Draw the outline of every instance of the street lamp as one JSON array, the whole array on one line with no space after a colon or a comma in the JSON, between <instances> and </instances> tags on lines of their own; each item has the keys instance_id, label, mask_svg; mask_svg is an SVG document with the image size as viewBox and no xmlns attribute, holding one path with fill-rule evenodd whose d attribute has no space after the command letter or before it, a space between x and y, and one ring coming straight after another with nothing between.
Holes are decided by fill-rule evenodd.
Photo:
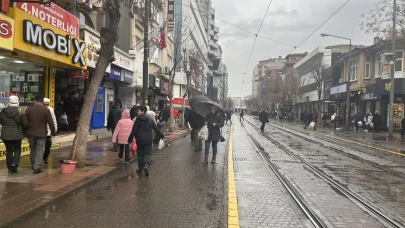
<instances>
[{"instance_id":1,"label":"street lamp","mask_svg":"<svg viewBox=\"0 0 405 228\"><path fill-rule=\"evenodd\" d=\"M350 41L349 42L349 54L347 74L348 79L347 82L347 89L346 94L347 92L346 99L346 128L348 131L349 127L350 115L349 113L351 104L350 103L350 63L352 46L351 39L343 37L333 35L325 33L321 33L321 36L324 37L328 37L328 36L346 40Z\"/></svg>"}]
</instances>

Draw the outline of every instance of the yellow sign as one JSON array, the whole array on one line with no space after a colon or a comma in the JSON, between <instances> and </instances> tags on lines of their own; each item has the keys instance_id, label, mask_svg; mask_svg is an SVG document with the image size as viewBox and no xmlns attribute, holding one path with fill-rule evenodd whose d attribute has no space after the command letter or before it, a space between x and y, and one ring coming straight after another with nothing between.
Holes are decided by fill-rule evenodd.
<instances>
[{"instance_id":1,"label":"yellow sign","mask_svg":"<svg viewBox=\"0 0 405 228\"><path fill-rule=\"evenodd\" d=\"M22 144L21 145L21 156L29 155L30 153L29 143L28 142L23 140ZM6 159L6 149L4 144L2 143L0 143L0 161Z\"/></svg>"},{"instance_id":2,"label":"yellow sign","mask_svg":"<svg viewBox=\"0 0 405 228\"><path fill-rule=\"evenodd\" d=\"M2 14L0 14L0 48L1 48L12 51L14 48L14 29L15 25L14 23L14 19L13 19Z\"/></svg>"},{"instance_id":3,"label":"yellow sign","mask_svg":"<svg viewBox=\"0 0 405 228\"><path fill-rule=\"evenodd\" d=\"M86 60L85 56L87 55L86 45L83 41L76 37L74 37L62 30L58 29L51 25L17 8L10 8L10 15L14 17L15 23L14 45L17 49L36 55L41 56L45 58L50 59L66 64L86 69Z\"/></svg>"}]
</instances>

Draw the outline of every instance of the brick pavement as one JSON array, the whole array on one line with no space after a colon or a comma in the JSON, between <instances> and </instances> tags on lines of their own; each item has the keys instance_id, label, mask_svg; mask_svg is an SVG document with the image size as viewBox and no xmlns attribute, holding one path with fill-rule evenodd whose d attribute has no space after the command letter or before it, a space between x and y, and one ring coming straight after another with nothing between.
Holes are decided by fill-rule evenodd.
<instances>
[{"instance_id":1,"label":"brick pavement","mask_svg":"<svg viewBox=\"0 0 405 228\"><path fill-rule=\"evenodd\" d=\"M4 161L0 162L0 226L14 219L35 212L59 199L67 196L82 188L95 183L104 177L117 171L117 167L123 167L117 157L117 153L112 151L112 146L109 137L97 142L93 141L88 143L88 154L87 167L82 169L77 169L75 174L67 175L62 175L59 171L60 166L58 160L65 159L69 156L70 148L63 148L52 150L48 165L45 166L44 173L33 175L30 166L29 156L22 157L18 174L9 174ZM171 133L166 132L166 134L171 141L188 133L184 130Z\"/></svg>"},{"instance_id":2,"label":"brick pavement","mask_svg":"<svg viewBox=\"0 0 405 228\"><path fill-rule=\"evenodd\" d=\"M324 222L329 227L344 227L348 228L365 227L384 227L381 224L344 196L339 193L325 182L314 174L305 168L306 167L294 158L287 154L269 141L249 125L245 124L248 129L261 144L272 160L280 169L283 174L298 191L304 201L308 203L310 207ZM300 155L304 153L314 157L320 156L320 150L302 144L294 138L279 134L279 132L268 126L265 131L273 136L278 136L277 140L287 147L291 149L296 153ZM333 158L329 161L333 164ZM321 169L323 163L319 163ZM350 176L346 175L347 179Z\"/></svg>"},{"instance_id":3,"label":"brick pavement","mask_svg":"<svg viewBox=\"0 0 405 228\"><path fill-rule=\"evenodd\" d=\"M245 131L237 120L233 130L234 140L233 150L234 154L235 171L236 189L238 201L240 224L241 228L278 227L289 227L294 228L305 227L310 224L306 217L305 217L286 191L278 179L268 166L256 152L247 137Z\"/></svg>"},{"instance_id":4,"label":"brick pavement","mask_svg":"<svg viewBox=\"0 0 405 228\"><path fill-rule=\"evenodd\" d=\"M227 155L226 151L227 143L219 143L217 165L202 165L203 153L194 152L188 136L170 143L169 147L153 152L153 162L150 168L150 176L146 177L142 174L138 175L135 171L137 165L133 163L121 169L94 185L85 189L74 195L52 205L26 220L12 227L30 227L34 224L39 227L104 227L108 228L117 227L123 228L130 227L226 227L226 167ZM225 127L224 133L225 137L227 130Z\"/></svg>"}]
</instances>

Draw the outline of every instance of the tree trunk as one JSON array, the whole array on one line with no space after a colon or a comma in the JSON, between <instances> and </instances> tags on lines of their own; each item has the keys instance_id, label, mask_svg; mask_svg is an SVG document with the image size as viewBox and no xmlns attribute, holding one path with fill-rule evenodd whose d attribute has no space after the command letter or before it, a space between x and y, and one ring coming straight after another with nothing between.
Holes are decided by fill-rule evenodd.
<instances>
[{"instance_id":1,"label":"tree trunk","mask_svg":"<svg viewBox=\"0 0 405 228\"><path fill-rule=\"evenodd\" d=\"M182 112L181 125L182 127L186 127L185 125L185 121L186 123L184 116L185 118L185 100L188 93L187 89L183 97L182 106Z\"/></svg>"},{"instance_id":2,"label":"tree trunk","mask_svg":"<svg viewBox=\"0 0 405 228\"><path fill-rule=\"evenodd\" d=\"M84 167L87 159L87 142L91 117L94 103L96 98L96 95L105 73L106 69L111 62L114 61L114 50L113 48L118 38L118 28L121 14L119 12L120 5L118 0L114 0L112 1L107 1L106 4L107 13L109 17L109 22L108 27L103 27L100 31L101 48L99 52L99 58L96 65L95 71L91 79L90 85L86 92L86 96L78 123L76 133L71 150L70 158L77 161L77 167Z\"/></svg>"}]
</instances>

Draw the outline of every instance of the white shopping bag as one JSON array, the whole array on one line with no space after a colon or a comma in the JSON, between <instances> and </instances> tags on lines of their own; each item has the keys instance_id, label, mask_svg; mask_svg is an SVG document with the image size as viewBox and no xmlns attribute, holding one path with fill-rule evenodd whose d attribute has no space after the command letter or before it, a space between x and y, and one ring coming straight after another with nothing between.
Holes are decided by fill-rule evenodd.
<instances>
[{"instance_id":1,"label":"white shopping bag","mask_svg":"<svg viewBox=\"0 0 405 228\"><path fill-rule=\"evenodd\" d=\"M313 129L315 126L315 122L311 122L309 127Z\"/></svg>"},{"instance_id":2,"label":"white shopping bag","mask_svg":"<svg viewBox=\"0 0 405 228\"><path fill-rule=\"evenodd\" d=\"M65 114L64 114L60 117L60 121L62 125L63 124L68 125L67 115Z\"/></svg>"},{"instance_id":3,"label":"white shopping bag","mask_svg":"<svg viewBox=\"0 0 405 228\"><path fill-rule=\"evenodd\" d=\"M159 150L163 148L165 145L165 141L164 143L163 139L160 139L158 147Z\"/></svg>"},{"instance_id":4,"label":"white shopping bag","mask_svg":"<svg viewBox=\"0 0 405 228\"><path fill-rule=\"evenodd\" d=\"M198 131L198 136L200 139L207 140L208 138L208 129L206 125L205 124L199 132Z\"/></svg>"},{"instance_id":5,"label":"white shopping bag","mask_svg":"<svg viewBox=\"0 0 405 228\"><path fill-rule=\"evenodd\" d=\"M359 121L358 123L358 127L362 127L362 121Z\"/></svg>"}]
</instances>

